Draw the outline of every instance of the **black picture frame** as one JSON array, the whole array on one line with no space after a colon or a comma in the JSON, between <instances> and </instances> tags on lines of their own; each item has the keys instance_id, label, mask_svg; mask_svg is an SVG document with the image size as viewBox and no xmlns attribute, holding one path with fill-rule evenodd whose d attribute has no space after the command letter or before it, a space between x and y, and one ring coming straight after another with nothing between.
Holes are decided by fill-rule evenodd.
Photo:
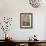
<instances>
[{"instance_id":1,"label":"black picture frame","mask_svg":"<svg viewBox=\"0 0 46 46\"><path fill-rule=\"evenodd\" d=\"M20 28L24 28L28 29L33 27L33 14L31 13L20 13Z\"/></svg>"}]
</instances>

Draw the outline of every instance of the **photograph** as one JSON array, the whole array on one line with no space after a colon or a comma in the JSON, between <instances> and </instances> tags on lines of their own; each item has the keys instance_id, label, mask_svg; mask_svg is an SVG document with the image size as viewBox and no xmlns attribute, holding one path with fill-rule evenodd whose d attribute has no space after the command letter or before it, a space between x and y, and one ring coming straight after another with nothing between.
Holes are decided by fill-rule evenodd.
<instances>
[{"instance_id":1,"label":"photograph","mask_svg":"<svg viewBox=\"0 0 46 46\"><path fill-rule=\"evenodd\" d=\"M32 28L32 15L33 17L32 13L20 13L20 28Z\"/></svg>"}]
</instances>

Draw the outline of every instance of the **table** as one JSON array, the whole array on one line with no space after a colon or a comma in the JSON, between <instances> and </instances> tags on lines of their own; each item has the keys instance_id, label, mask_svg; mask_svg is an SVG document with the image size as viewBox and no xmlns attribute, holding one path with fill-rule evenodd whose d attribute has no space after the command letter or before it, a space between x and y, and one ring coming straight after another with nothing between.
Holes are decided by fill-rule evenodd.
<instances>
[{"instance_id":1,"label":"table","mask_svg":"<svg viewBox=\"0 0 46 46\"><path fill-rule=\"evenodd\" d=\"M46 41L46 40L43 40L35 41L23 40L7 40L6 39L7 43L12 44L18 46L40 46L41 45L42 46L42 44L45 44L45 46L46 46Z\"/></svg>"}]
</instances>

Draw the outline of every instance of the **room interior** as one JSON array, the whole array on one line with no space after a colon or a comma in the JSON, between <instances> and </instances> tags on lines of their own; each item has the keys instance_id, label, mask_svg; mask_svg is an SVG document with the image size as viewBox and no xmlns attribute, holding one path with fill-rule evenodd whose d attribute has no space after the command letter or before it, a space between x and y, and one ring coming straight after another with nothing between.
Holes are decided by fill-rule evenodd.
<instances>
[{"instance_id":1,"label":"room interior","mask_svg":"<svg viewBox=\"0 0 46 46\"><path fill-rule=\"evenodd\" d=\"M46 20L45 22L46 18L46 4L45 6L46 2L45 0L44 1L42 0L40 3L40 5L38 4L35 5L35 3L39 3L38 0L36 2L35 0L33 4L32 0L0 0L0 45L5 46L3 45L8 46L46 46Z\"/></svg>"}]
</instances>

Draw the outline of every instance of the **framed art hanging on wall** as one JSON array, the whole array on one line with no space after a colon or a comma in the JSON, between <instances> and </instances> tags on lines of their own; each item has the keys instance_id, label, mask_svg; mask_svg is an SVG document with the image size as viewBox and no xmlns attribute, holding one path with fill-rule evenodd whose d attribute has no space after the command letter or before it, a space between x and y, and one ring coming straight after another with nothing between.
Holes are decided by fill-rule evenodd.
<instances>
[{"instance_id":1,"label":"framed art hanging on wall","mask_svg":"<svg viewBox=\"0 0 46 46\"><path fill-rule=\"evenodd\" d=\"M33 22L33 14L31 13L20 13L20 28L32 28Z\"/></svg>"}]
</instances>

